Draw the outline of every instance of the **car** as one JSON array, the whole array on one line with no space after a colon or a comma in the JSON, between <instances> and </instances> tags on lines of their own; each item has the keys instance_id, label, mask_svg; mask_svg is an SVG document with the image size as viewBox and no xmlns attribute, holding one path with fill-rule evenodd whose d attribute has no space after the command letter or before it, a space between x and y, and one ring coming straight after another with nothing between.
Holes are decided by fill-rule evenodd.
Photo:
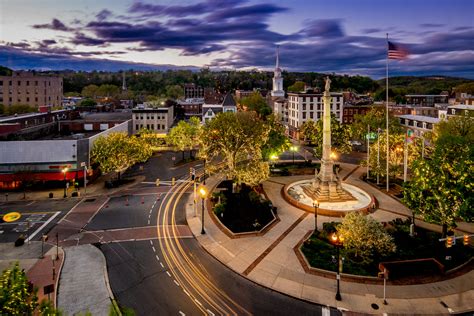
<instances>
[{"instance_id":1,"label":"car","mask_svg":"<svg viewBox=\"0 0 474 316\"><path fill-rule=\"evenodd\" d=\"M361 146L363 144L359 141L357 141L353 140L355 141L350 141L350 144L353 145L357 146Z\"/></svg>"}]
</instances>

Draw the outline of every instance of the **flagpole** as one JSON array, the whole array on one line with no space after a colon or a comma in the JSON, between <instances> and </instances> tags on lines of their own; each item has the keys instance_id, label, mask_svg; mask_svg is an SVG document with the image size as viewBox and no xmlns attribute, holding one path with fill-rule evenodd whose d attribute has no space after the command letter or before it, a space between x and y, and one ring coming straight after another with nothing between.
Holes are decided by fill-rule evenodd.
<instances>
[{"instance_id":1,"label":"flagpole","mask_svg":"<svg viewBox=\"0 0 474 316\"><path fill-rule=\"evenodd\" d=\"M388 53L388 33L386 33L387 48L386 59L386 136L386 186L386 190L388 193L389 189L389 112L388 101L389 103L388 94L388 66L389 62Z\"/></svg>"}]
</instances>

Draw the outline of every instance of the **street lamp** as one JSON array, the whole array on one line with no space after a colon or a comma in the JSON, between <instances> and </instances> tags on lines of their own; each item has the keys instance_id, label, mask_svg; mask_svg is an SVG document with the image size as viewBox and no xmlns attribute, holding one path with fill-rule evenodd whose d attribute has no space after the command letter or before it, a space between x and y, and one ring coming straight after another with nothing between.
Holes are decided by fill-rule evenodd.
<instances>
[{"instance_id":1,"label":"street lamp","mask_svg":"<svg viewBox=\"0 0 474 316\"><path fill-rule=\"evenodd\" d=\"M63 179L64 183L64 193L63 198L66 198L67 196L67 186L66 177L68 169L67 167L63 168L62 170L64 177Z\"/></svg>"},{"instance_id":2,"label":"street lamp","mask_svg":"<svg viewBox=\"0 0 474 316\"><path fill-rule=\"evenodd\" d=\"M272 168L273 167L274 167L275 162L278 158L278 156L279 155L273 154L269 157L270 159Z\"/></svg>"},{"instance_id":3,"label":"street lamp","mask_svg":"<svg viewBox=\"0 0 474 316\"><path fill-rule=\"evenodd\" d=\"M204 205L207 194L207 191L205 186L201 186L199 190L199 193L201 197L202 207L202 227L201 234L205 234L204 225Z\"/></svg>"},{"instance_id":4,"label":"street lamp","mask_svg":"<svg viewBox=\"0 0 474 316\"><path fill-rule=\"evenodd\" d=\"M335 298L338 302L342 300L340 292L340 249L343 245L344 237L335 233L334 232L331 236L331 240L332 242L335 246L337 250L337 273L336 277L337 285L337 290Z\"/></svg>"},{"instance_id":5,"label":"street lamp","mask_svg":"<svg viewBox=\"0 0 474 316\"><path fill-rule=\"evenodd\" d=\"M295 162L295 152L298 151L298 147L296 146L291 146L290 149L292 151L292 155L293 165Z\"/></svg>"},{"instance_id":6,"label":"street lamp","mask_svg":"<svg viewBox=\"0 0 474 316\"><path fill-rule=\"evenodd\" d=\"M317 219L319 204L317 200L314 200L313 203L314 210L315 216L315 232L319 231L318 230L318 224Z\"/></svg>"}]
</instances>

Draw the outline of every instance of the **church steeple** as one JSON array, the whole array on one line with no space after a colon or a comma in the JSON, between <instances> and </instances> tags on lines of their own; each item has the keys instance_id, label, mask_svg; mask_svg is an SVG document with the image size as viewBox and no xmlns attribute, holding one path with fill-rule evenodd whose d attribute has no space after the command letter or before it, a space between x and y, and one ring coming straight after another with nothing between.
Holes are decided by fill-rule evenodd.
<instances>
[{"instance_id":1,"label":"church steeple","mask_svg":"<svg viewBox=\"0 0 474 316\"><path fill-rule=\"evenodd\" d=\"M276 64L274 72L273 85L272 91L271 93L272 97L284 97L285 95L284 91L283 90L283 79L281 75L281 70L279 66L279 47L277 44L276 53Z\"/></svg>"}]
</instances>

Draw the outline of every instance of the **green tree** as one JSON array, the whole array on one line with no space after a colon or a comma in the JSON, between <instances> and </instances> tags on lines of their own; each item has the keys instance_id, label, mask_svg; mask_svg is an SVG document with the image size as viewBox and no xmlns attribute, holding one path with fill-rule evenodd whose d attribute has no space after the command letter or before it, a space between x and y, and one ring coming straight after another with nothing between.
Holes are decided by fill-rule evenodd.
<instances>
[{"instance_id":1,"label":"green tree","mask_svg":"<svg viewBox=\"0 0 474 316\"><path fill-rule=\"evenodd\" d=\"M288 92L298 92L303 91L305 86L305 82L300 81L296 81L293 85L289 86L288 87Z\"/></svg>"},{"instance_id":2,"label":"green tree","mask_svg":"<svg viewBox=\"0 0 474 316\"><path fill-rule=\"evenodd\" d=\"M261 118L265 117L271 113L271 108L270 108L265 100L258 91L254 91L251 95L242 99L241 102L242 105L248 109L246 110L255 111Z\"/></svg>"},{"instance_id":3,"label":"green tree","mask_svg":"<svg viewBox=\"0 0 474 316\"><path fill-rule=\"evenodd\" d=\"M345 216L341 224L337 226L337 232L343 239L343 245L347 252L367 262L371 262L375 255L385 256L395 252L396 248L393 239L385 230L381 224L371 217L358 212L351 212Z\"/></svg>"},{"instance_id":4,"label":"green tree","mask_svg":"<svg viewBox=\"0 0 474 316\"><path fill-rule=\"evenodd\" d=\"M474 119L470 117L455 117L441 123L435 128L434 145L433 151L427 159L418 158L413 164L411 181L405 184L403 200L414 213L422 215L426 221L443 225L443 236L446 236L447 230L456 227L455 221L459 219L469 222L474 221L474 211L472 207L474 203L473 191L474 175L474 139L473 131Z\"/></svg>"},{"instance_id":5,"label":"green tree","mask_svg":"<svg viewBox=\"0 0 474 316\"><path fill-rule=\"evenodd\" d=\"M339 123L339 122L334 114L331 114L331 141L332 149L337 152L342 153L346 153L351 152L352 148L350 143L351 137L351 131L349 127L345 125ZM316 155L321 156L322 154L323 138L323 120L321 119L316 122L317 131L316 130L314 142L316 145L314 148Z\"/></svg>"},{"instance_id":6,"label":"green tree","mask_svg":"<svg viewBox=\"0 0 474 316\"><path fill-rule=\"evenodd\" d=\"M219 113L215 118L207 123L204 128L201 139L202 143L200 155L208 161L221 160L224 165L224 172L228 178L232 179L238 184L243 183L254 185L259 183L268 178L268 163L262 161L262 148L268 140L269 130L264 122L260 120L255 112Z\"/></svg>"},{"instance_id":7,"label":"green tree","mask_svg":"<svg viewBox=\"0 0 474 316\"><path fill-rule=\"evenodd\" d=\"M96 105L98 103L96 102L92 99L88 98L85 98L87 99L83 99L80 103L80 106L87 107L92 107Z\"/></svg>"},{"instance_id":8,"label":"green tree","mask_svg":"<svg viewBox=\"0 0 474 316\"><path fill-rule=\"evenodd\" d=\"M168 98L176 100L177 99L184 97L184 89L179 85L172 85L166 87L166 95Z\"/></svg>"},{"instance_id":9,"label":"green tree","mask_svg":"<svg viewBox=\"0 0 474 316\"><path fill-rule=\"evenodd\" d=\"M33 315L38 305L37 291L30 285L27 279L26 274L23 269L20 270L19 264L15 263L12 268L3 271L0 282L0 315Z\"/></svg>"},{"instance_id":10,"label":"green tree","mask_svg":"<svg viewBox=\"0 0 474 316\"><path fill-rule=\"evenodd\" d=\"M373 106L365 115L359 114L354 115L354 122L350 126L354 139L366 141L367 127L370 126L370 131L375 132L379 129L386 129L386 111L385 107L381 106ZM390 134L399 134L404 132L399 122L399 119L390 114L389 115L389 126Z\"/></svg>"},{"instance_id":11,"label":"green tree","mask_svg":"<svg viewBox=\"0 0 474 316\"><path fill-rule=\"evenodd\" d=\"M96 90L96 94L98 97L115 98L120 94L120 90L118 86L110 84L103 84Z\"/></svg>"},{"instance_id":12,"label":"green tree","mask_svg":"<svg viewBox=\"0 0 474 316\"><path fill-rule=\"evenodd\" d=\"M184 154L185 150L190 150L191 155L193 148L199 144L199 139L201 132L201 125L199 119L193 116L188 122L184 121L180 121L176 126L171 129L167 136L167 142L183 153L183 160L185 159Z\"/></svg>"},{"instance_id":13,"label":"green tree","mask_svg":"<svg viewBox=\"0 0 474 316\"><path fill-rule=\"evenodd\" d=\"M314 144L317 140L317 135L320 131L319 130L318 125L314 120L310 119L309 119L303 123L300 128L301 135L305 141L311 144Z\"/></svg>"},{"instance_id":14,"label":"green tree","mask_svg":"<svg viewBox=\"0 0 474 316\"><path fill-rule=\"evenodd\" d=\"M468 83L464 83L459 85L455 87L455 91L458 92L467 93L473 95L474 93L474 82L470 82Z\"/></svg>"},{"instance_id":15,"label":"green tree","mask_svg":"<svg viewBox=\"0 0 474 316\"><path fill-rule=\"evenodd\" d=\"M111 133L108 135L99 137L94 143L91 154L92 161L99 164L101 169L105 174L113 171L117 172L119 181L120 179L120 173L139 162L144 162L150 158L152 154L152 148L137 136L129 136L125 133Z\"/></svg>"},{"instance_id":16,"label":"green tree","mask_svg":"<svg viewBox=\"0 0 474 316\"><path fill-rule=\"evenodd\" d=\"M7 107L6 106L5 113L8 115L21 114L28 113L37 112L37 108L26 104L15 104Z\"/></svg>"},{"instance_id":17,"label":"green tree","mask_svg":"<svg viewBox=\"0 0 474 316\"><path fill-rule=\"evenodd\" d=\"M93 84L90 85L86 86L82 89L81 95L83 96L83 97L95 99L97 96L97 91L99 87L97 85Z\"/></svg>"},{"instance_id":18,"label":"green tree","mask_svg":"<svg viewBox=\"0 0 474 316\"><path fill-rule=\"evenodd\" d=\"M262 154L263 160L267 161L271 155L278 155L286 151L291 147L291 143L289 139L285 134L285 128L278 120L274 115L270 115L266 118L265 123L269 131L268 139L265 143L262 148Z\"/></svg>"}]
</instances>

